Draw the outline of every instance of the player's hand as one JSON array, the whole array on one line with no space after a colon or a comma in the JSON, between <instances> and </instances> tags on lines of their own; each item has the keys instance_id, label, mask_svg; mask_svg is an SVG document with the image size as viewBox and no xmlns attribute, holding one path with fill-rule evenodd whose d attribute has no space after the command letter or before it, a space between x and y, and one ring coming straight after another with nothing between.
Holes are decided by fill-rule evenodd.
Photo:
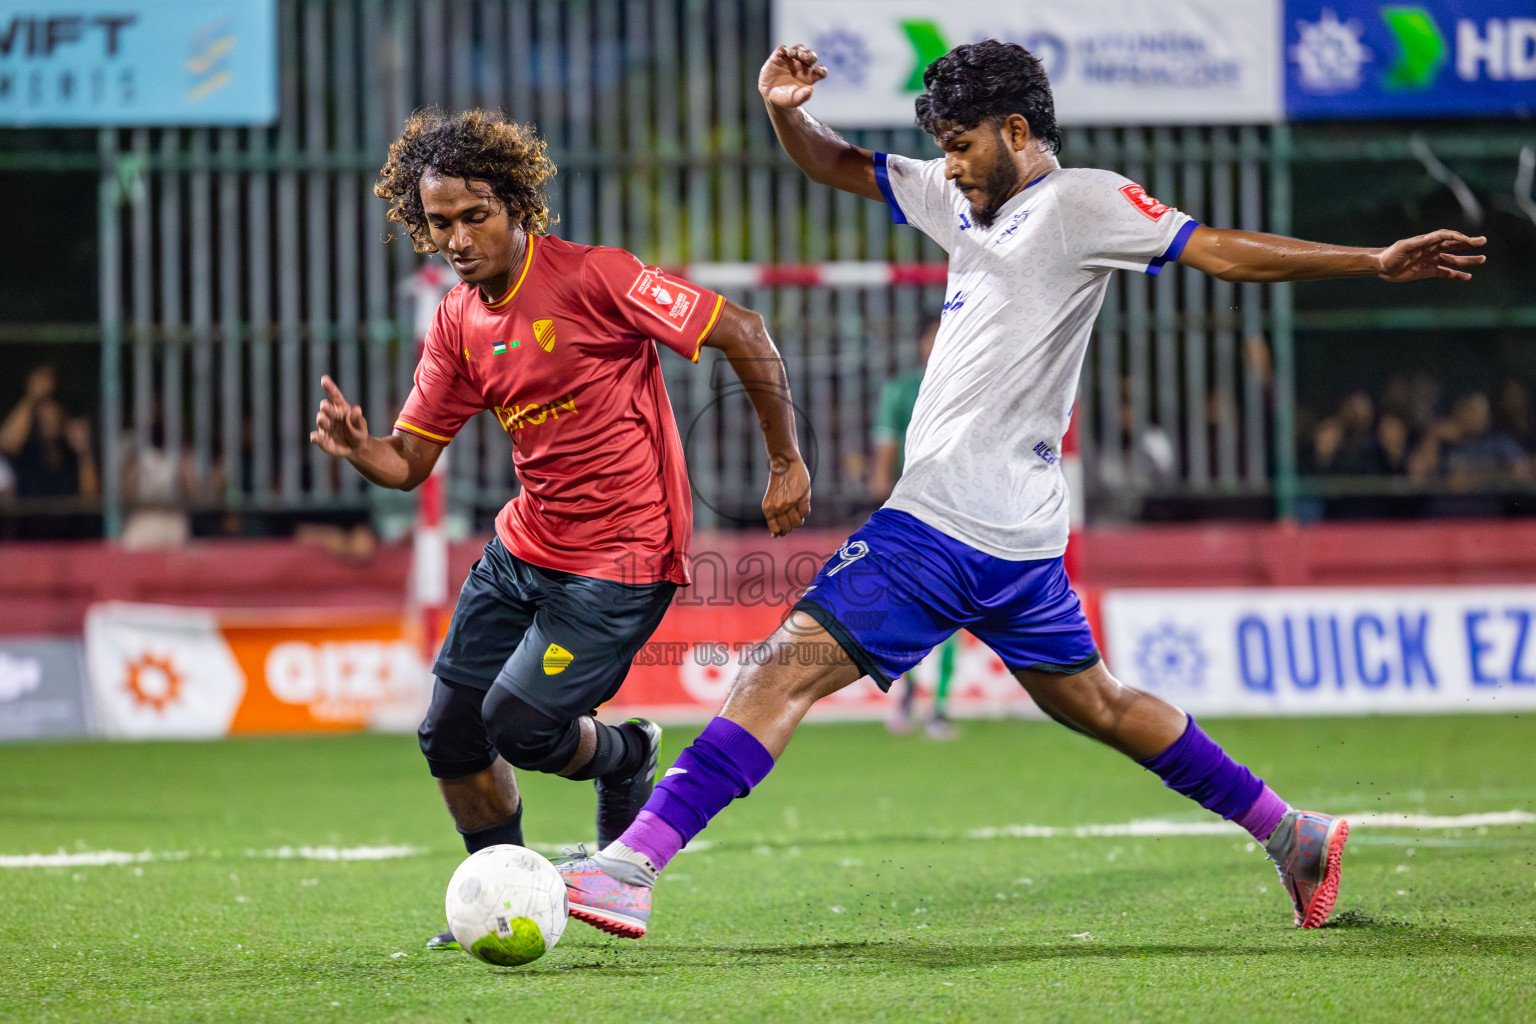
<instances>
[{"instance_id":1,"label":"player's hand","mask_svg":"<svg viewBox=\"0 0 1536 1024\"><path fill-rule=\"evenodd\" d=\"M1482 246L1487 242L1484 236L1470 237L1450 229L1442 229L1431 233L1398 241L1385 249L1378 256L1378 276L1390 282L1403 282L1434 277L1470 281L1471 275L1466 269L1486 262L1486 255L1455 254L1451 250Z\"/></svg>"},{"instance_id":2,"label":"player's hand","mask_svg":"<svg viewBox=\"0 0 1536 1024\"><path fill-rule=\"evenodd\" d=\"M325 374L320 381L328 397L320 402L316 418L317 429L310 433L310 441L327 454L337 457L347 457L357 453L369 436L365 418L360 407L350 404L330 376Z\"/></svg>"},{"instance_id":3,"label":"player's hand","mask_svg":"<svg viewBox=\"0 0 1536 1024\"><path fill-rule=\"evenodd\" d=\"M784 536L805 523L810 513L810 480L808 468L798 455L788 457L775 454L771 459L771 476L762 507L771 534L776 537Z\"/></svg>"},{"instance_id":4,"label":"player's hand","mask_svg":"<svg viewBox=\"0 0 1536 1024\"><path fill-rule=\"evenodd\" d=\"M818 55L812 50L799 44L792 46L778 46L760 70L758 82L759 90L766 102L786 110L800 106L811 97L815 83L826 77L829 69L816 63Z\"/></svg>"},{"instance_id":5,"label":"player's hand","mask_svg":"<svg viewBox=\"0 0 1536 1024\"><path fill-rule=\"evenodd\" d=\"M86 456L90 454L92 440L91 427L88 421L83 418L72 418L66 421L64 428L64 438L68 446L79 456Z\"/></svg>"}]
</instances>

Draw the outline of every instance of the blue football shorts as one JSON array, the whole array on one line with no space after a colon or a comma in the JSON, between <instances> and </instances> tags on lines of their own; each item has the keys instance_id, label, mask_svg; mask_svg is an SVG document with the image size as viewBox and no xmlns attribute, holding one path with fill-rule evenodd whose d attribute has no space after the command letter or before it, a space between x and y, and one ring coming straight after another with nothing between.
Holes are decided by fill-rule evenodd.
<instances>
[{"instance_id":1,"label":"blue football shorts","mask_svg":"<svg viewBox=\"0 0 1536 1024\"><path fill-rule=\"evenodd\" d=\"M1016 562L983 553L930 527L908 513L882 507L827 561L795 607L815 619L883 690L918 663L928 652L959 629L966 629L993 650L1009 669L1071 674L1089 669L1101 660L1081 605L1069 584L1061 557Z\"/></svg>"}]
</instances>

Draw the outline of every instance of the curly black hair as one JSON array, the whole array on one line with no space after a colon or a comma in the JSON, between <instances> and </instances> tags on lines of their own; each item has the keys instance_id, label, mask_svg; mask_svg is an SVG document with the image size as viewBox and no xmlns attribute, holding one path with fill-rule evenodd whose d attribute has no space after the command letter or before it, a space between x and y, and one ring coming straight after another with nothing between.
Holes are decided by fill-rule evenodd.
<instances>
[{"instance_id":1,"label":"curly black hair","mask_svg":"<svg viewBox=\"0 0 1536 1024\"><path fill-rule=\"evenodd\" d=\"M1051 85L1040 61L1021 45L990 39L957 47L925 68L923 79L926 91L916 98L916 122L924 130L935 137L943 126L953 125L967 131L988 120L1004 118L1017 112L1027 120L1031 135L1044 141L1053 152L1059 152L1062 138L1056 123Z\"/></svg>"},{"instance_id":2,"label":"curly black hair","mask_svg":"<svg viewBox=\"0 0 1536 1024\"><path fill-rule=\"evenodd\" d=\"M531 126L510 122L499 112L475 109L449 114L434 109L415 112L407 121L399 138L391 146L373 193L389 202L387 218L408 228L416 252L436 252L419 193L420 179L427 170L489 189L490 193L526 232L543 235L553 221L542 186L557 170L546 154L546 145Z\"/></svg>"}]
</instances>

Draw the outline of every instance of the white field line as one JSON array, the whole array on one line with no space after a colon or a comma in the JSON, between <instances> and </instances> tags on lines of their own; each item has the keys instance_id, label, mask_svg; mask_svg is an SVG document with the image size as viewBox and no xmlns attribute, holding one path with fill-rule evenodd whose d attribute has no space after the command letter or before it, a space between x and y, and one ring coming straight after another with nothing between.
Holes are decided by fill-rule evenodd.
<instances>
[{"instance_id":1,"label":"white field line","mask_svg":"<svg viewBox=\"0 0 1536 1024\"><path fill-rule=\"evenodd\" d=\"M1177 822L1149 819L1116 824L1059 827L1053 826L1017 825L972 830L964 834L971 839L1087 837L1154 837L1201 836L1243 834L1243 828L1229 821ZM1536 823L1536 814L1517 810L1503 812L1479 813L1451 816L1399 813L1366 812L1345 815L1353 828L1454 829L1517 825Z\"/></svg>"},{"instance_id":2,"label":"white field line","mask_svg":"<svg viewBox=\"0 0 1536 1024\"><path fill-rule=\"evenodd\" d=\"M0 855L0 868L37 868L118 865L187 860L193 856L189 851L153 852L92 851L72 853L62 851L50 854ZM247 850L237 856L252 859L328 861L335 862L373 861L410 857L429 852L424 848L404 845L339 848L331 846L288 846L267 850Z\"/></svg>"},{"instance_id":3,"label":"white field line","mask_svg":"<svg viewBox=\"0 0 1536 1024\"><path fill-rule=\"evenodd\" d=\"M963 834L966 839L1140 837L1227 836L1244 834L1242 828L1228 821L1186 822L1146 819L1117 824L1069 826L1012 825L972 830ZM1448 816L1404 813L1367 812L1344 815L1354 828L1383 828L1423 830L1448 830L1536 824L1536 814L1518 810ZM61 851L51 854L0 855L0 869L123 865L186 860L194 856L188 851L152 852L92 851L72 853ZM265 850L247 850L238 856L251 859L344 862L373 861L413 857L433 852L425 848L407 845L343 847L286 846ZM684 849L690 852L702 852L716 845L706 840L697 840ZM554 855L577 844L564 846L532 845L539 852Z\"/></svg>"},{"instance_id":4,"label":"white field line","mask_svg":"<svg viewBox=\"0 0 1536 1024\"><path fill-rule=\"evenodd\" d=\"M343 848L328 846L313 847L309 846L295 847L287 846L265 851L247 851L246 856L264 859L332 861L373 861L411 857L429 852L424 848L407 845L391 845L387 846L366 846Z\"/></svg>"}]
</instances>

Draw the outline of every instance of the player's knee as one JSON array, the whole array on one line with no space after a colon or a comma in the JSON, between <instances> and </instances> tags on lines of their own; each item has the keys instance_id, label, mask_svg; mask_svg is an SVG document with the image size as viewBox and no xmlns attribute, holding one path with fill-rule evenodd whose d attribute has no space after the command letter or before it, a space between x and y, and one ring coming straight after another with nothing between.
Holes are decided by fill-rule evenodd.
<instances>
[{"instance_id":1,"label":"player's knee","mask_svg":"<svg viewBox=\"0 0 1536 1024\"><path fill-rule=\"evenodd\" d=\"M481 693L476 689L439 682L435 686L429 708L417 732L419 746L433 776L442 779L452 779L473 775L487 768L494 761L495 751L488 742L480 718Z\"/></svg>"},{"instance_id":2,"label":"player's knee","mask_svg":"<svg viewBox=\"0 0 1536 1024\"><path fill-rule=\"evenodd\" d=\"M547 773L559 772L569 762L579 740L579 727L576 721L557 722L500 685L487 692L482 705L482 716L487 734L503 758L516 768Z\"/></svg>"}]
</instances>

